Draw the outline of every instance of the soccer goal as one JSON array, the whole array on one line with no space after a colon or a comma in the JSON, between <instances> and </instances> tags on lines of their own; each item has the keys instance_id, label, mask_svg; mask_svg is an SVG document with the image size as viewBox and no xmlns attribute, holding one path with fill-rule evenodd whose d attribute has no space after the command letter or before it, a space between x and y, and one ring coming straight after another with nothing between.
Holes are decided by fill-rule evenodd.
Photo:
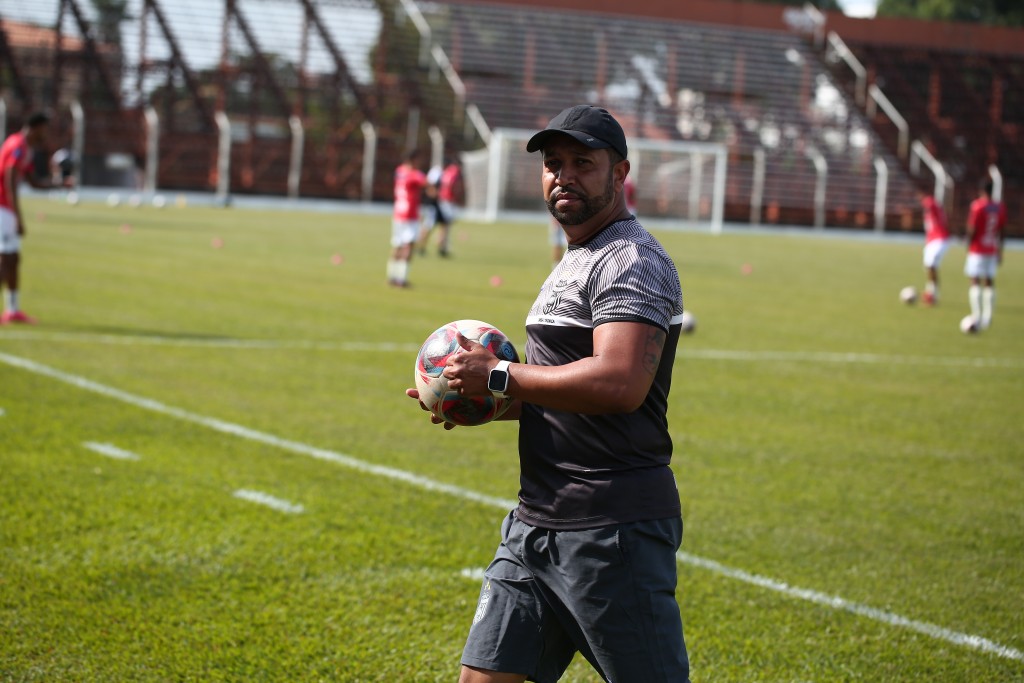
<instances>
[{"instance_id":1,"label":"soccer goal","mask_svg":"<svg viewBox=\"0 0 1024 683\"><path fill-rule=\"evenodd\" d=\"M705 228L717 233L722 229L726 186L727 160L726 145L714 143L671 141L630 138L628 142L632 176L636 189L636 214L645 225L664 228ZM525 152L526 144L535 131L499 128L493 130L487 148L463 154L467 210L488 220L536 220L538 214L546 214L541 191L541 156Z\"/></svg>"}]
</instances>

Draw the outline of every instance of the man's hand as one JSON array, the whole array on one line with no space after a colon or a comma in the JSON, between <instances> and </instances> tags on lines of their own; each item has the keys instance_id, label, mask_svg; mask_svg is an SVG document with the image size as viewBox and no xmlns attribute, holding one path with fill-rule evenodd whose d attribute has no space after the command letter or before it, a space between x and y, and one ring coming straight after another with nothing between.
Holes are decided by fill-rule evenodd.
<instances>
[{"instance_id":1,"label":"man's hand","mask_svg":"<svg viewBox=\"0 0 1024 683\"><path fill-rule=\"evenodd\" d=\"M442 374L448 381L449 387L457 391L460 395L468 397L479 396L489 396L491 393L487 386L490 370L496 366L499 359L478 341L470 340L459 332L456 337L462 351L451 355L447 360L446 367Z\"/></svg>"},{"instance_id":2,"label":"man's hand","mask_svg":"<svg viewBox=\"0 0 1024 683\"><path fill-rule=\"evenodd\" d=\"M422 410L429 412L429 408L421 401L419 401L419 393L417 389L413 388L407 388L405 393L409 397L418 401ZM448 430L454 429L457 425L447 422L431 413L430 417L432 424L443 424L445 429Z\"/></svg>"}]
</instances>

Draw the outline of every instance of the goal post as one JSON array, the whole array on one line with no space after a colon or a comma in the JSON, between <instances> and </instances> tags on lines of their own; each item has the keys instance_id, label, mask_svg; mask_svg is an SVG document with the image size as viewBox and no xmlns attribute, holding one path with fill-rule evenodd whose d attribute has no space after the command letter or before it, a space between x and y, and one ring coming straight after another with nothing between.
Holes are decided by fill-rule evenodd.
<instances>
[{"instance_id":1,"label":"goal post","mask_svg":"<svg viewBox=\"0 0 1024 683\"><path fill-rule=\"evenodd\" d=\"M722 232L727 172L727 150L725 144L632 138L628 140L631 174L635 187L638 218L647 226L668 229L706 229L714 233ZM466 208L469 213L491 222L499 220L536 220L538 214L546 215L541 189L541 155L526 153L526 144L535 131L520 129L498 128L493 130L488 147L462 154L466 191Z\"/></svg>"}]
</instances>

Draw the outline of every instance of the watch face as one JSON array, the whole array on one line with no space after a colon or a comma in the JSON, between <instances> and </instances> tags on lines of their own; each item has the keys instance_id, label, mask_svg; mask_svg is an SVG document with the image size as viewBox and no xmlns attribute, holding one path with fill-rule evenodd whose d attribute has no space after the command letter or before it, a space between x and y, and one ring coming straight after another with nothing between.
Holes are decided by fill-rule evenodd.
<instances>
[{"instance_id":1,"label":"watch face","mask_svg":"<svg viewBox=\"0 0 1024 683\"><path fill-rule=\"evenodd\" d=\"M507 371L496 371L492 370L488 377L488 390L495 391L504 392L507 387L508 375Z\"/></svg>"}]
</instances>

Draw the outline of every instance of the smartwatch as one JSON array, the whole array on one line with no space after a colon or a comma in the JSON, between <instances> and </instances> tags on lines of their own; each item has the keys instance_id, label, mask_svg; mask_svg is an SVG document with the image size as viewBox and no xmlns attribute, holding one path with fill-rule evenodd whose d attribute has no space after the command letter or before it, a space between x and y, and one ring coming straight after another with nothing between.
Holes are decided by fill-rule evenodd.
<instances>
[{"instance_id":1,"label":"smartwatch","mask_svg":"<svg viewBox=\"0 0 1024 683\"><path fill-rule=\"evenodd\" d=\"M496 398L508 398L507 391L510 379L510 374L507 369L511 362L506 360L501 360L497 364L489 373L487 387Z\"/></svg>"}]
</instances>

